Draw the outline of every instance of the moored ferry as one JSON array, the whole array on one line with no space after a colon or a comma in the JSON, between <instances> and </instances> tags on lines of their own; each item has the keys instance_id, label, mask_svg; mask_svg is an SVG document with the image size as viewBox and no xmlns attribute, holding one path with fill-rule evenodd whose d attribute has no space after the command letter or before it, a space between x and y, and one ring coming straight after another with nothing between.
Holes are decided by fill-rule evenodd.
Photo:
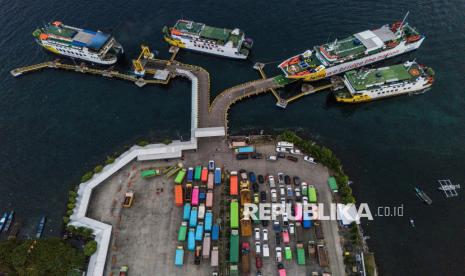
<instances>
[{"instance_id":1,"label":"moored ferry","mask_svg":"<svg viewBox=\"0 0 465 276\"><path fill-rule=\"evenodd\" d=\"M54 21L41 28L37 29L33 33L33 35L36 39L37 43L49 51L54 53L60 55L83 60L102 65L111 65L116 63L120 54L124 51L122 47L111 35L98 31L94 31L68 26L58 21Z\"/></svg>"},{"instance_id":2,"label":"moored ferry","mask_svg":"<svg viewBox=\"0 0 465 276\"><path fill-rule=\"evenodd\" d=\"M298 79L302 79L306 81L312 81L321 79L392 57L408 52L412 51L420 47L425 38L414 28L405 22L406 16L402 22L396 22L390 25L385 25L377 29L360 32L343 39L333 41L329 43L314 47L313 50L308 50L301 54L292 57L277 65L284 73L287 78Z\"/></svg>"},{"instance_id":3,"label":"moored ferry","mask_svg":"<svg viewBox=\"0 0 465 276\"><path fill-rule=\"evenodd\" d=\"M165 26L163 29L164 39L171 45L178 47L221 56L238 59L246 59L248 56L253 43L253 41L249 38L245 38L245 35L243 31L237 28L233 29L218 28L205 25L206 24L181 19L177 21L173 27L169 27Z\"/></svg>"},{"instance_id":4,"label":"moored ferry","mask_svg":"<svg viewBox=\"0 0 465 276\"><path fill-rule=\"evenodd\" d=\"M353 70L345 73L343 77L343 81L346 88L335 92L335 97L338 102L351 103L356 103L365 102L387 97L396 96L404 94L409 94L422 93L434 83L434 72L431 68L421 65L414 61L409 61L404 63L391 66L374 69L367 69Z\"/></svg>"}]
</instances>

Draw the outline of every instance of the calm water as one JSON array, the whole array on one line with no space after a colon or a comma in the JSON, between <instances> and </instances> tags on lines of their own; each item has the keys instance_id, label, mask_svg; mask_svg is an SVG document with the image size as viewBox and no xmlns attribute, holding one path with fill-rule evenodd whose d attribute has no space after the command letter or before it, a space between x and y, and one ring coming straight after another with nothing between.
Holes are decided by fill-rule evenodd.
<instances>
[{"instance_id":1,"label":"calm water","mask_svg":"<svg viewBox=\"0 0 465 276\"><path fill-rule=\"evenodd\" d=\"M64 72L46 71L15 79L8 74L12 68L52 59L34 44L31 33L41 23L56 19L72 25L111 31L125 47L127 60L139 53L139 43L146 43L166 56L167 48L161 38L161 28L166 24L173 24L177 18L184 17L218 26L241 27L255 40L251 61L234 61L181 51L178 60L203 66L211 73L213 94L233 85L257 78L257 73L251 67L254 61L275 62L320 43L400 19L408 9L412 12L408 20L428 37L418 51L384 63L389 64L415 58L420 62L433 67L437 73L437 81L431 91L420 96L396 98L353 107L335 105L325 93L304 98L283 111L274 107L274 99L268 95L248 100L235 106L231 113L232 133L276 132L291 128L332 148L343 161L345 169L354 182L353 188L359 202L368 202L375 212L377 206L404 206L404 217L394 218L379 217L365 226L371 248L375 251L381 275L464 275L463 233L465 204L462 190L459 198L447 200L436 190L435 180L446 177L465 185L465 150L463 146L465 135L464 59L465 45L463 1L305 1L227 1L139 1L133 4L118 1L61 1L1 1L0 20L0 130L0 210L15 209L25 225L24 234L31 233L41 214L46 214L51 220L47 227L48 235L58 234L69 186L78 182L81 175L114 151L143 137L155 139L189 137L190 84L184 80L175 80L168 88L148 87L140 89L129 83ZM422 187L434 200L433 206L425 206L418 201L413 192L413 186ZM269 74L277 73L273 62L266 69ZM409 228L409 217L415 218L416 228Z\"/></svg>"}]
</instances>

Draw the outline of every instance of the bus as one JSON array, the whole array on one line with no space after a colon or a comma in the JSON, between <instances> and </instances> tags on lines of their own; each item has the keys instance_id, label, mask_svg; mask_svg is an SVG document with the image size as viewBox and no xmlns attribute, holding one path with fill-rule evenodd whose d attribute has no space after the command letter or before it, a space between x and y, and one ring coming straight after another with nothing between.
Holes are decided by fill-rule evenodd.
<instances>
[{"instance_id":1,"label":"bus","mask_svg":"<svg viewBox=\"0 0 465 276\"><path fill-rule=\"evenodd\" d=\"M311 184L308 188L308 198L310 203L316 203L317 201L317 195L315 187L312 185Z\"/></svg>"},{"instance_id":2,"label":"bus","mask_svg":"<svg viewBox=\"0 0 465 276\"><path fill-rule=\"evenodd\" d=\"M207 185L208 189L213 189L214 187L214 174L213 172L209 172L208 175L208 180Z\"/></svg>"},{"instance_id":3,"label":"bus","mask_svg":"<svg viewBox=\"0 0 465 276\"><path fill-rule=\"evenodd\" d=\"M186 176L186 169L184 168L180 170L175 178L174 182L176 183L174 184L182 184L183 181L185 176Z\"/></svg>"},{"instance_id":4,"label":"bus","mask_svg":"<svg viewBox=\"0 0 465 276\"><path fill-rule=\"evenodd\" d=\"M192 183L194 178L194 169L193 167L189 167L187 171L187 181L188 183Z\"/></svg>"},{"instance_id":5,"label":"bus","mask_svg":"<svg viewBox=\"0 0 465 276\"><path fill-rule=\"evenodd\" d=\"M192 193L192 195L191 202L192 206L198 206L199 202L199 188L198 186L194 186Z\"/></svg>"},{"instance_id":6,"label":"bus","mask_svg":"<svg viewBox=\"0 0 465 276\"><path fill-rule=\"evenodd\" d=\"M239 235L238 230L231 230L230 241L230 257L229 262L232 263L236 263L236 265L239 261Z\"/></svg>"},{"instance_id":7,"label":"bus","mask_svg":"<svg viewBox=\"0 0 465 276\"><path fill-rule=\"evenodd\" d=\"M201 180L203 183L207 183L208 177L208 169L207 167L203 167L201 173Z\"/></svg>"},{"instance_id":8,"label":"bus","mask_svg":"<svg viewBox=\"0 0 465 276\"><path fill-rule=\"evenodd\" d=\"M183 190L182 185L175 185L175 205L178 206L182 206L183 204Z\"/></svg>"},{"instance_id":9,"label":"bus","mask_svg":"<svg viewBox=\"0 0 465 276\"><path fill-rule=\"evenodd\" d=\"M238 195L238 178L237 173L236 171L232 171L230 177L230 195Z\"/></svg>"},{"instance_id":10,"label":"bus","mask_svg":"<svg viewBox=\"0 0 465 276\"><path fill-rule=\"evenodd\" d=\"M217 167L216 169L215 167L214 178L214 184L217 186L221 184L221 180L222 176L221 168Z\"/></svg>"},{"instance_id":11,"label":"bus","mask_svg":"<svg viewBox=\"0 0 465 276\"><path fill-rule=\"evenodd\" d=\"M202 167L200 166L196 166L195 169L194 176L194 180L196 181L200 181L201 177L201 175Z\"/></svg>"},{"instance_id":12,"label":"bus","mask_svg":"<svg viewBox=\"0 0 465 276\"><path fill-rule=\"evenodd\" d=\"M238 215L239 209L239 203L235 200L230 203L230 227L233 229L238 229L239 225L239 213Z\"/></svg>"}]
</instances>

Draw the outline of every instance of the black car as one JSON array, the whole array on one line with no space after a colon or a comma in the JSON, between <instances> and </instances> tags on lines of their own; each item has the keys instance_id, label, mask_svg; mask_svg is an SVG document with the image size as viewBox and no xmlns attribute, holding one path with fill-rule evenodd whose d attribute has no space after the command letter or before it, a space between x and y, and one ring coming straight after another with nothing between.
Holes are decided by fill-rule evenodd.
<instances>
[{"instance_id":1,"label":"black car","mask_svg":"<svg viewBox=\"0 0 465 276\"><path fill-rule=\"evenodd\" d=\"M294 175L293 180L295 186L300 186L301 182L299 177L295 176Z\"/></svg>"},{"instance_id":2,"label":"black car","mask_svg":"<svg viewBox=\"0 0 465 276\"><path fill-rule=\"evenodd\" d=\"M287 156L286 158L291 161L294 162L298 162L298 158L297 158L293 156Z\"/></svg>"},{"instance_id":3,"label":"black car","mask_svg":"<svg viewBox=\"0 0 465 276\"><path fill-rule=\"evenodd\" d=\"M256 177L254 172L250 172L248 173L248 177L250 181L250 182L255 183L256 181Z\"/></svg>"},{"instance_id":4,"label":"black car","mask_svg":"<svg viewBox=\"0 0 465 276\"><path fill-rule=\"evenodd\" d=\"M244 153L239 153L241 154L237 154L236 157L237 160L244 160L249 158L249 155Z\"/></svg>"},{"instance_id":5,"label":"black car","mask_svg":"<svg viewBox=\"0 0 465 276\"><path fill-rule=\"evenodd\" d=\"M276 246L279 246L281 242L281 239L279 233L276 233L275 236Z\"/></svg>"},{"instance_id":6,"label":"black car","mask_svg":"<svg viewBox=\"0 0 465 276\"><path fill-rule=\"evenodd\" d=\"M284 181L286 185L290 185L290 178L287 174L286 176L285 174Z\"/></svg>"},{"instance_id":7,"label":"black car","mask_svg":"<svg viewBox=\"0 0 465 276\"><path fill-rule=\"evenodd\" d=\"M260 194L260 198L262 203L265 203L267 199L267 196L265 191L261 191Z\"/></svg>"},{"instance_id":8,"label":"black car","mask_svg":"<svg viewBox=\"0 0 465 276\"><path fill-rule=\"evenodd\" d=\"M261 159L263 158L263 154L259 153L253 153L252 155L251 153L251 158L254 159Z\"/></svg>"},{"instance_id":9,"label":"black car","mask_svg":"<svg viewBox=\"0 0 465 276\"><path fill-rule=\"evenodd\" d=\"M285 158L286 157L284 153L280 152L278 152L277 155L278 158Z\"/></svg>"},{"instance_id":10,"label":"black car","mask_svg":"<svg viewBox=\"0 0 465 276\"><path fill-rule=\"evenodd\" d=\"M293 203L291 206L291 215L294 216L295 216L295 206Z\"/></svg>"},{"instance_id":11,"label":"black car","mask_svg":"<svg viewBox=\"0 0 465 276\"><path fill-rule=\"evenodd\" d=\"M252 184L252 188L254 193L258 193L259 191L259 187L258 182L257 184L256 182Z\"/></svg>"},{"instance_id":12,"label":"black car","mask_svg":"<svg viewBox=\"0 0 465 276\"><path fill-rule=\"evenodd\" d=\"M258 175L257 179L258 177L258 181L261 185L262 184L266 181L265 180L263 175Z\"/></svg>"},{"instance_id":13,"label":"black car","mask_svg":"<svg viewBox=\"0 0 465 276\"><path fill-rule=\"evenodd\" d=\"M268 220L261 220L263 228L264 227L268 227Z\"/></svg>"}]
</instances>

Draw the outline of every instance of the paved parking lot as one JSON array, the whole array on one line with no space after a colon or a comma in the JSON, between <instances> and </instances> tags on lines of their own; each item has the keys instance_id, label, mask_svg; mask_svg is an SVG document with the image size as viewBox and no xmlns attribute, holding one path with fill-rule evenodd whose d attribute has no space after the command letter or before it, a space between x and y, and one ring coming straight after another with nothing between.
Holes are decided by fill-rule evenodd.
<instances>
[{"instance_id":1,"label":"paved parking lot","mask_svg":"<svg viewBox=\"0 0 465 276\"><path fill-rule=\"evenodd\" d=\"M174 164L180 160L167 161L133 162L120 171L95 190L92 196L88 216L113 225L112 239L107 259L106 275L117 272L120 266L128 264L131 275L210 275L213 271L208 260L199 265L194 265L194 253L186 250L183 268L175 268L174 261L175 250L177 243L177 234L182 218L182 207L174 206L173 180L159 176L146 181L139 176L140 169L150 167L164 167ZM236 160L222 139L207 138L199 141L199 150L185 153L183 162L185 166L206 165L209 159L215 160L217 165L229 171L244 169L262 175L272 174L276 177L279 171L291 176L299 176L301 180L315 186L318 191L319 202L331 203L331 194L327 185L328 172L323 166L306 163L301 159L296 163L281 159L276 162L270 162L264 159L258 160ZM330 263L330 268L333 275L343 275L342 256L336 222L322 222ZM314 240L313 228L304 232L304 246L306 253L306 266L298 266L296 261L295 238L291 236L291 248L294 258L290 261L282 260L288 275L310 275L314 271L322 272L315 260L309 262L307 248L308 240ZM270 258L263 258L262 275L277 275L277 263L275 259L275 234L270 223L268 227L268 244L270 248ZM128 189L135 191L135 201L131 208L121 209L121 203L124 193ZM248 240L251 246L250 263L251 271L250 275L255 275L255 242L251 236ZM213 212L215 221L219 216L220 188L215 188L215 196ZM256 150L265 154L274 154L274 145L258 145ZM266 191L268 201L270 201L270 192L268 184L260 184L260 191ZM241 242L246 240L241 237ZM220 262L226 261L220 258Z\"/></svg>"}]
</instances>

